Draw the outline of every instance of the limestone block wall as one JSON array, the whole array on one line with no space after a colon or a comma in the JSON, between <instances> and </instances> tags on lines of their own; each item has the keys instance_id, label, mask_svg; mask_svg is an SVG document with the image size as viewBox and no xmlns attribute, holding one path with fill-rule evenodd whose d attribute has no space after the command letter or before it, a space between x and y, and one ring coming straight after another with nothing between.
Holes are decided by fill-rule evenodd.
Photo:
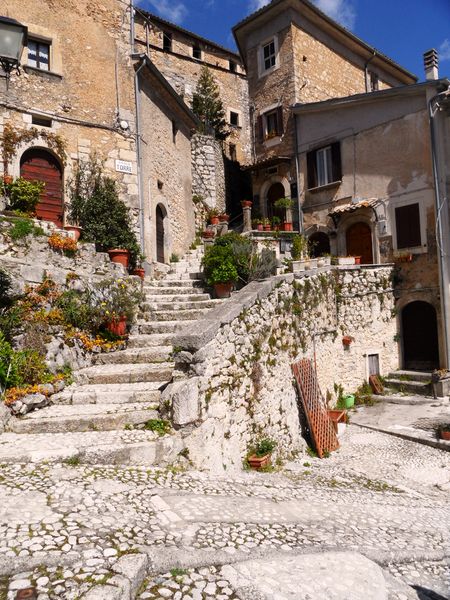
<instances>
[{"instance_id":1,"label":"limestone block wall","mask_svg":"<svg viewBox=\"0 0 450 600\"><path fill-rule=\"evenodd\" d=\"M314 276L295 279L291 276L280 276L264 282L254 282L239 292L225 305L208 314L205 320L178 336L174 343L179 351L177 358L178 379L163 394L164 405L172 404L172 416L175 426L190 428L186 440L190 458L197 467L220 471L240 468L249 446L261 435L277 439L279 456L289 456L302 450L304 443L301 434L296 390L291 371L291 364L302 357L316 361L319 381L323 395L334 396L334 383L343 385L345 391L354 391L368 376L368 354L378 354L382 374L398 367L394 302L391 285L391 267L376 268L330 269ZM344 335L354 338L350 348L346 348L341 340Z\"/></svg>"},{"instance_id":2,"label":"limestone block wall","mask_svg":"<svg viewBox=\"0 0 450 600\"><path fill-rule=\"evenodd\" d=\"M206 204L211 208L216 208L220 210L225 210L225 201L226 197L225 184L225 171L221 143L210 136L196 134L192 139L192 180L193 194L202 196Z\"/></svg>"}]
</instances>

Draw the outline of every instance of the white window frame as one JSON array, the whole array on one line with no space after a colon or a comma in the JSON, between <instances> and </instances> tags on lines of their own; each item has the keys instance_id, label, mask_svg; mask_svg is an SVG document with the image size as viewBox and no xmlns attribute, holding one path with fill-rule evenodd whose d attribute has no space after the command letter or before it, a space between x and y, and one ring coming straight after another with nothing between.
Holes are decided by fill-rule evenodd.
<instances>
[{"instance_id":1,"label":"white window frame","mask_svg":"<svg viewBox=\"0 0 450 600\"><path fill-rule=\"evenodd\" d=\"M51 72L52 68L52 40L38 36L33 36L31 33L28 38L27 47L27 61L26 65L32 69L36 69L40 71L47 72ZM41 66L37 66L38 60L36 61L36 65L30 64L30 43L40 45L44 45L48 47L48 61L47 68L42 68Z\"/></svg>"},{"instance_id":2,"label":"white window frame","mask_svg":"<svg viewBox=\"0 0 450 600\"><path fill-rule=\"evenodd\" d=\"M394 252L419 254L427 252L427 247L426 224L427 220L426 215L428 204L427 200L423 197L414 196L410 198L401 200L391 200L390 207L392 243ZM397 208L414 204L419 204L420 229L421 245L412 247L399 249L397 245L396 207Z\"/></svg>"},{"instance_id":3,"label":"white window frame","mask_svg":"<svg viewBox=\"0 0 450 600\"><path fill-rule=\"evenodd\" d=\"M279 52L278 35L273 35L265 40L259 44L258 49L258 72L260 78L267 75L278 69L280 65ZM273 42L274 46L275 63L271 67L266 69L265 65L264 54L264 48Z\"/></svg>"},{"instance_id":4,"label":"white window frame","mask_svg":"<svg viewBox=\"0 0 450 600\"><path fill-rule=\"evenodd\" d=\"M333 182L333 167L332 152L331 145L316 150L316 154L315 158L316 162L317 182L317 187L325 186ZM321 159L323 156L323 169L321 169Z\"/></svg>"},{"instance_id":5,"label":"white window frame","mask_svg":"<svg viewBox=\"0 0 450 600\"><path fill-rule=\"evenodd\" d=\"M233 108L229 108L228 111L228 122L231 127L240 128L242 128L242 114L240 110ZM238 124L234 126L231 122L231 113L234 113L238 115Z\"/></svg>"}]
</instances>

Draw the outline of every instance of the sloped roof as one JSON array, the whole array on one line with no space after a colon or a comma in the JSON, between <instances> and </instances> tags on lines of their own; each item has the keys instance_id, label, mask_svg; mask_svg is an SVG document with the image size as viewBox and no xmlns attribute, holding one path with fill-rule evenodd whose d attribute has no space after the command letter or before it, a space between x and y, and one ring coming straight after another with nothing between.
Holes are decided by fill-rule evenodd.
<instances>
[{"instance_id":1,"label":"sloped roof","mask_svg":"<svg viewBox=\"0 0 450 600\"><path fill-rule=\"evenodd\" d=\"M370 198L372 199L361 200L357 202L352 202L337 206L330 210L328 214L333 215L341 214L347 212L353 212L358 209L365 208L374 208L383 201L378 198Z\"/></svg>"}]
</instances>

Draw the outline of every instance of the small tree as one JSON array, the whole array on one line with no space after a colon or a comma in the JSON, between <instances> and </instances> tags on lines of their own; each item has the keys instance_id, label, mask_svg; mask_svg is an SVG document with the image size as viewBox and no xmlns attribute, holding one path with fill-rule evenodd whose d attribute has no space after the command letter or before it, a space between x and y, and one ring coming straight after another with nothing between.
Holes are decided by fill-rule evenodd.
<instances>
[{"instance_id":1,"label":"small tree","mask_svg":"<svg viewBox=\"0 0 450 600\"><path fill-rule=\"evenodd\" d=\"M207 66L203 66L201 72L193 97L192 106L192 110L202 123L201 130L202 133L208 133L210 128L214 130L216 138L223 140L230 134L226 129L225 113L220 95L219 89L213 76Z\"/></svg>"}]
</instances>

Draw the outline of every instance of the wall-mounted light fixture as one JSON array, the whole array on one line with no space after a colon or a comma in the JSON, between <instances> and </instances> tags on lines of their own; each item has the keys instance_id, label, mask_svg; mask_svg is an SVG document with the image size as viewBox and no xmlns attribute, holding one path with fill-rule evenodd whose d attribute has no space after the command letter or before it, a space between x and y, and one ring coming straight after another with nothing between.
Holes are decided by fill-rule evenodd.
<instances>
[{"instance_id":1,"label":"wall-mounted light fixture","mask_svg":"<svg viewBox=\"0 0 450 600\"><path fill-rule=\"evenodd\" d=\"M8 87L11 72L15 69L18 71L24 47L27 43L27 36L28 32L27 27L15 20L8 17L0 16L0 64L5 74L7 86Z\"/></svg>"}]
</instances>

